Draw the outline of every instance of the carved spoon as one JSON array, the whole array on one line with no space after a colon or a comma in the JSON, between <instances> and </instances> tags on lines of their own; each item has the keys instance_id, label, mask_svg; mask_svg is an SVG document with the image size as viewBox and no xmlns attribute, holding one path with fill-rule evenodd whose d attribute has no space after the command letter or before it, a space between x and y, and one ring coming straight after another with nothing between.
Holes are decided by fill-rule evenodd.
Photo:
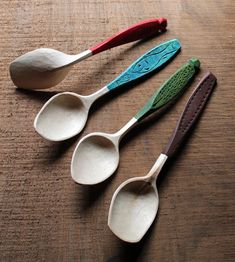
<instances>
[{"instance_id":1,"label":"carved spoon","mask_svg":"<svg viewBox=\"0 0 235 262\"><path fill-rule=\"evenodd\" d=\"M58 94L49 99L39 112L34 121L34 126L37 132L43 137L48 140L55 141L61 141L72 137L78 134L82 130L85 125L91 105L99 98L109 92L135 80L147 75L149 73L161 68L172 58L177 54L180 49L180 44L178 40L170 40L150 50L138 59L118 77L107 85L102 88L98 91L88 96L83 96L70 92L66 92Z\"/></svg>"},{"instance_id":2,"label":"carved spoon","mask_svg":"<svg viewBox=\"0 0 235 262\"><path fill-rule=\"evenodd\" d=\"M74 181L80 184L90 185L99 183L105 180L112 175L118 166L119 160L119 143L123 136L134 126L149 115L163 107L180 93L190 81L192 79L200 65L199 59L192 59L180 68L176 73L172 75L170 79L163 84L154 94L140 111L123 127L117 132L113 134L110 134L98 132L92 133L82 138L76 147L72 158L71 169L71 174Z\"/></svg>"},{"instance_id":3,"label":"carved spoon","mask_svg":"<svg viewBox=\"0 0 235 262\"><path fill-rule=\"evenodd\" d=\"M216 83L216 79L214 75L208 72L199 84L191 96L185 107L183 114L181 116L179 121L167 146L163 152L159 157L147 175L142 177L137 177L129 179L121 184L117 189L114 194L111 201L108 218L108 225L113 233L122 240L133 243L140 241L147 231L153 222L156 216L158 210L159 200L156 182L158 176L166 160L174 154L203 109Z\"/></svg>"},{"instance_id":4,"label":"carved spoon","mask_svg":"<svg viewBox=\"0 0 235 262\"><path fill-rule=\"evenodd\" d=\"M153 19L144 21L134 25L123 31L109 38L97 45L77 55L69 55L53 49L45 48L41 48L27 53L15 59L10 65L10 75L13 82L17 87L28 89L43 89L55 86L63 80L73 65L91 56L120 45L146 38L166 29L167 21L164 17L159 19Z\"/></svg>"}]
</instances>

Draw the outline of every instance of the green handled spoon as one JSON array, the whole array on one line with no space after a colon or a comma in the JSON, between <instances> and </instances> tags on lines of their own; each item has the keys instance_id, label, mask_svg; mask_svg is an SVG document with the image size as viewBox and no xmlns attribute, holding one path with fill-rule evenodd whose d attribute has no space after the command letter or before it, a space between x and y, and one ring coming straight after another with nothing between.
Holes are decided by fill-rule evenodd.
<instances>
[{"instance_id":1,"label":"green handled spoon","mask_svg":"<svg viewBox=\"0 0 235 262\"><path fill-rule=\"evenodd\" d=\"M71 174L74 181L80 184L89 185L100 183L110 177L118 167L119 159L119 143L123 136L136 124L149 115L163 107L165 105L182 91L194 76L200 66L200 63L198 59L191 59L188 63L184 64L176 73L172 75L170 79L165 82L154 94L140 111L125 125L117 132L113 134L102 133L100 132L91 133L80 140L74 151L71 164Z\"/></svg>"}]
</instances>

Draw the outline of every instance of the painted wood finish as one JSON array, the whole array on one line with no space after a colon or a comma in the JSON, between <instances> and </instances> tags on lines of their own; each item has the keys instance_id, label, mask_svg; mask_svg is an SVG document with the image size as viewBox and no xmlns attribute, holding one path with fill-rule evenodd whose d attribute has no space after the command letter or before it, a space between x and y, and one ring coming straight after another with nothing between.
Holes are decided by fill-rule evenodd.
<instances>
[{"instance_id":1,"label":"painted wood finish","mask_svg":"<svg viewBox=\"0 0 235 262\"><path fill-rule=\"evenodd\" d=\"M107 86L109 90L113 90L118 88L123 85L129 83L142 77L156 70L160 69L168 62L179 52L181 47L180 43L177 39L173 39L173 40L168 41L157 46L152 49L146 53L138 59L119 76L110 83Z\"/></svg>"},{"instance_id":2,"label":"painted wood finish","mask_svg":"<svg viewBox=\"0 0 235 262\"><path fill-rule=\"evenodd\" d=\"M189 99L172 136L169 143L163 152L163 153L169 157L174 154L174 153L180 145L190 129L196 121L202 111L214 88L216 84L217 79L216 78L213 74L208 72L202 79Z\"/></svg>"},{"instance_id":3,"label":"painted wood finish","mask_svg":"<svg viewBox=\"0 0 235 262\"><path fill-rule=\"evenodd\" d=\"M96 54L104 51L111 48L131 42L150 37L162 31L166 30L167 24L167 19L163 18L158 18L160 19L154 19L143 21L137 24L132 26L125 30L111 37L94 47L90 48L93 54Z\"/></svg>"},{"instance_id":4,"label":"painted wood finish","mask_svg":"<svg viewBox=\"0 0 235 262\"><path fill-rule=\"evenodd\" d=\"M140 111L136 114L135 119L139 120L147 116L158 109L162 107L179 94L187 85L193 78L198 70L200 66L200 63L198 59L192 59L184 65L165 82L155 93Z\"/></svg>"}]
</instances>

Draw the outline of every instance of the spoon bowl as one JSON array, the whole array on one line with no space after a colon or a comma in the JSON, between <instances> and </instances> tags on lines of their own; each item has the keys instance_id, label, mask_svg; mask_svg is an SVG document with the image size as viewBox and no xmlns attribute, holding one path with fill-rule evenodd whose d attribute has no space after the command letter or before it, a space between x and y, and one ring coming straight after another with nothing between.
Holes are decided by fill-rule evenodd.
<instances>
[{"instance_id":1,"label":"spoon bowl","mask_svg":"<svg viewBox=\"0 0 235 262\"><path fill-rule=\"evenodd\" d=\"M78 59L78 55L68 55L62 52L53 49L45 48L41 48L27 53L15 59L10 65L9 69L12 80L17 87L22 87L26 89L43 89L51 87L56 85L62 81L66 76L70 70L72 65Z\"/></svg>"},{"instance_id":2,"label":"spoon bowl","mask_svg":"<svg viewBox=\"0 0 235 262\"><path fill-rule=\"evenodd\" d=\"M77 183L86 185L91 184L96 184L101 182L108 178L117 168L119 161L119 151L117 141L114 135L103 133L97 132L89 135L83 138L78 144L76 148L72 159L71 168L71 173L72 177Z\"/></svg>"},{"instance_id":3,"label":"spoon bowl","mask_svg":"<svg viewBox=\"0 0 235 262\"><path fill-rule=\"evenodd\" d=\"M34 122L34 128L40 135L46 139L53 141L59 141L67 139L79 133L83 128L86 122L88 114L89 108L86 99L83 97L74 93L67 92L61 93L54 96L45 104L39 112Z\"/></svg>"},{"instance_id":4,"label":"spoon bowl","mask_svg":"<svg viewBox=\"0 0 235 262\"><path fill-rule=\"evenodd\" d=\"M109 216L108 221L108 226L112 228L113 233L125 241L130 243L137 242L141 239L153 222L156 216L159 204L159 199L157 189L151 185L152 184L145 180L146 177L140 177L134 178L128 180L124 183L116 190L111 203L112 208L110 208Z\"/></svg>"}]
</instances>

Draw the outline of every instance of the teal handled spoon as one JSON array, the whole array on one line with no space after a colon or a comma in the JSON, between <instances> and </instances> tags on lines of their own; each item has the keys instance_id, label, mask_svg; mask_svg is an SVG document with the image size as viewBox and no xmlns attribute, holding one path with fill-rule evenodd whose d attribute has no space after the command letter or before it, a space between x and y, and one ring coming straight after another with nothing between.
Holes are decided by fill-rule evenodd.
<instances>
[{"instance_id":1,"label":"teal handled spoon","mask_svg":"<svg viewBox=\"0 0 235 262\"><path fill-rule=\"evenodd\" d=\"M158 210L159 200L156 184L157 178L166 160L174 154L197 119L204 107L216 83L216 79L214 75L210 73L207 73L195 90L188 101L177 125L167 146L163 152L159 157L149 172L146 176L131 178L121 184L117 189L113 195L110 206L108 218L108 225L113 233L118 237L124 241L132 243L140 241L147 231L155 219Z\"/></svg>"},{"instance_id":2,"label":"teal handled spoon","mask_svg":"<svg viewBox=\"0 0 235 262\"><path fill-rule=\"evenodd\" d=\"M110 177L118 167L119 159L119 143L123 136L136 124L149 115L163 107L165 105L178 95L187 85L194 76L200 66L199 60L195 59L191 59L188 63L184 64L178 71L157 90L141 110L123 127L117 132L113 134L110 134L98 132L92 133L82 138L76 147L72 158L71 167L71 174L74 181L80 184L89 185L100 183Z\"/></svg>"},{"instance_id":3,"label":"teal handled spoon","mask_svg":"<svg viewBox=\"0 0 235 262\"><path fill-rule=\"evenodd\" d=\"M86 96L79 95L71 92L64 92L54 96L46 102L37 115L34 122L35 130L43 137L48 140L55 141L60 141L68 139L76 135L84 128L91 105L99 98L107 93L144 76L156 70L161 68L171 59L177 54L180 49L180 43L178 40L174 39L161 44L152 49L139 58L120 75L106 86L105 86L98 91L90 95Z\"/></svg>"}]
</instances>

